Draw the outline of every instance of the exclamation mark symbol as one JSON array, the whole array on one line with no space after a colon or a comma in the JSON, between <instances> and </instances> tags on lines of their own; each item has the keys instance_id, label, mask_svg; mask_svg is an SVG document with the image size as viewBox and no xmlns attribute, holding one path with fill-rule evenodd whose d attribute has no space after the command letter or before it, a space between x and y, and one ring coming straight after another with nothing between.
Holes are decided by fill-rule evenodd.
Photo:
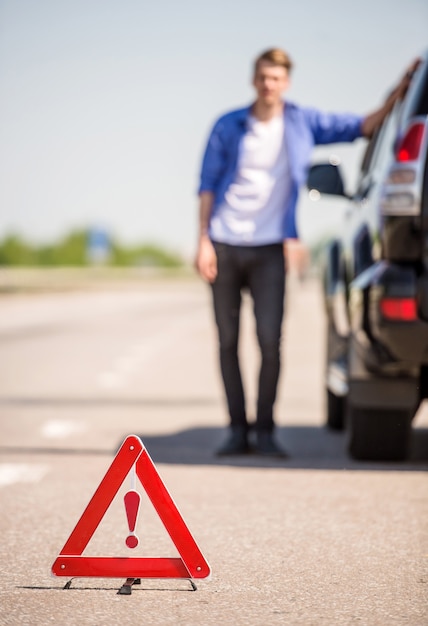
<instances>
[{"instance_id":1,"label":"exclamation mark symbol","mask_svg":"<svg viewBox=\"0 0 428 626\"><path fill-rule=\"evenodd\" d=\"M140 503L140 494L134 490L130 490L125 494L124 499L125 508L128 522L128 525L130 533L126 539L126 543L127 547L131 548L135 548L138 546L139 540L137 536L134 531L136 527L139 511Z\"/></svg>"}]
</instances>

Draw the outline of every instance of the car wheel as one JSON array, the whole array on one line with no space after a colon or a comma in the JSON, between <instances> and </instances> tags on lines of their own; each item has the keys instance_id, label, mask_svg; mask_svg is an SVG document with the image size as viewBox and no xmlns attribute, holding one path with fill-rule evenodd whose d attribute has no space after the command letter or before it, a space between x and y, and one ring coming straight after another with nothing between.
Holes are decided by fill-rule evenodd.
<instances>
[{"instance_id":1,"label":"car wheel","mask_svg":"<svg viewBox=\"0 0 428 626\"><path fill-rule=\"evenodd\" d=\"M345 405L346 399L342 396L338 396L334 395L331 391L327 389L327 426L330 430L340 431L344 429L345 421Z\"/></svg>"},{"instance_id":2,"label":"car wheel","mask_svg":"<svg viewBox=\"0 0 428 626\"><path fill-rule=\"evenodd\" d=\"M410 438L412 413L407 410L387 410L349 407L349 423L350 429L349 452L354 459L361 460L384 460L395 461L404 460L407 456Z\"/></svg>"}]
</instances>

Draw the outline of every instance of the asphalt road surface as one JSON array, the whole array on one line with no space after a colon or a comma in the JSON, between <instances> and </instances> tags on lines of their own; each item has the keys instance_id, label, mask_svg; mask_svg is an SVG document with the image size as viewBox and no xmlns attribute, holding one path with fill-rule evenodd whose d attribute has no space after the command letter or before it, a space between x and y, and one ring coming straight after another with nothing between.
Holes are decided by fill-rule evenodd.
<instances>
[{"instance_id":1,"label":"asphalt road surface","mask_svg":"<svg viewBox=\"0 0 428 626\"><path fill-rule=\"evenodd\" d=\"M76 291L2 295L0 299L0 425L1 579L0 624L40 625L224 625L428 625L428 410L422 406L415 423L411 458L403 464L357 463L347 458L346 434L330 433L323 426L323 313L319 286L313 279L301 284L290 281L284 332L283 369L277 405L278 438L290 454L289 460L267 461L254 456L218 460L213 452L225 435L226 419L216 359L216 343L208 288L197 280L144 280ZM67 577L51 577L50 569L127 435L139 435L212 571L211 579L198 581L194 592L186 579L145 579L128 596L116 594L124 578L75 578L68 590L63 590ZM129 531L122 495L134 484L132 475L126 479L84 551L83 556L130 557L178 557L178 553L137 478L135 486L142 496L136 531L141 542L133 551L124 544ZM250 415L253 407L258 354L254 344L250 302L244 301L242 352Z\"/></svg>"}]
</instances>

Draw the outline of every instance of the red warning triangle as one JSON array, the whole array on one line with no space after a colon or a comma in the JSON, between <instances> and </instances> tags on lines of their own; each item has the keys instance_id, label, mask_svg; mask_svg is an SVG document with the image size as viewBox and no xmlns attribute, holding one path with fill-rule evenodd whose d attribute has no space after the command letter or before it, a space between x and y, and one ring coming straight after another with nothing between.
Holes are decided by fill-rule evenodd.
<instances>
[{"instance_id":1,"label":"red warning triangle","mask_svg":"<svg viewBox=\"0 0 428 626\"><path fill-rule=\"evenodd\" d=\"M202 579L210 576L210 568L202 554L158 473L140 438L132 435L126 438L112 463L52 567L52 574L56 576L79 577L173 578L189 578ZM180 558L148 557L98 557L82 556L83 552L134 464L136 474L178 551Z\"/></svg>"}]
</instances>

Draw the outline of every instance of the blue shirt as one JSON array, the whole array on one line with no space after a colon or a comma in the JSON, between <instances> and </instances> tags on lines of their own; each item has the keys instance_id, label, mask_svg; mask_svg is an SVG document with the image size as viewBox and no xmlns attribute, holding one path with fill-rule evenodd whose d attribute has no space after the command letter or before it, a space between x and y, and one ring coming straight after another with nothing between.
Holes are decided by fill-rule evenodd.
<instances>
[{"instance_id":1,"label":"blue shirt","mask_svg":"<svg viewBox=\"0 0 428 626\"><path fill-rule=\"evenodd\" d=\"M362 136L361 128L363 117L359 115L327 113L311 108L306 108L287 102L284 107L285 135L291 183L289 196L284 199L284 218L282 228L275 243L285 239L298 237L296 225L296 209L300 187L305 183L310 162L312 148L317 145L352 141ZM208 191L214 193L214 202L211 218L215 215L224 200L226 191L234 181L237 169L240 143L246 131L248 117L251 111L251 105L228 113L219 118L211 131L202 162L199 192Z\"/></svg>"}]
</instances>

